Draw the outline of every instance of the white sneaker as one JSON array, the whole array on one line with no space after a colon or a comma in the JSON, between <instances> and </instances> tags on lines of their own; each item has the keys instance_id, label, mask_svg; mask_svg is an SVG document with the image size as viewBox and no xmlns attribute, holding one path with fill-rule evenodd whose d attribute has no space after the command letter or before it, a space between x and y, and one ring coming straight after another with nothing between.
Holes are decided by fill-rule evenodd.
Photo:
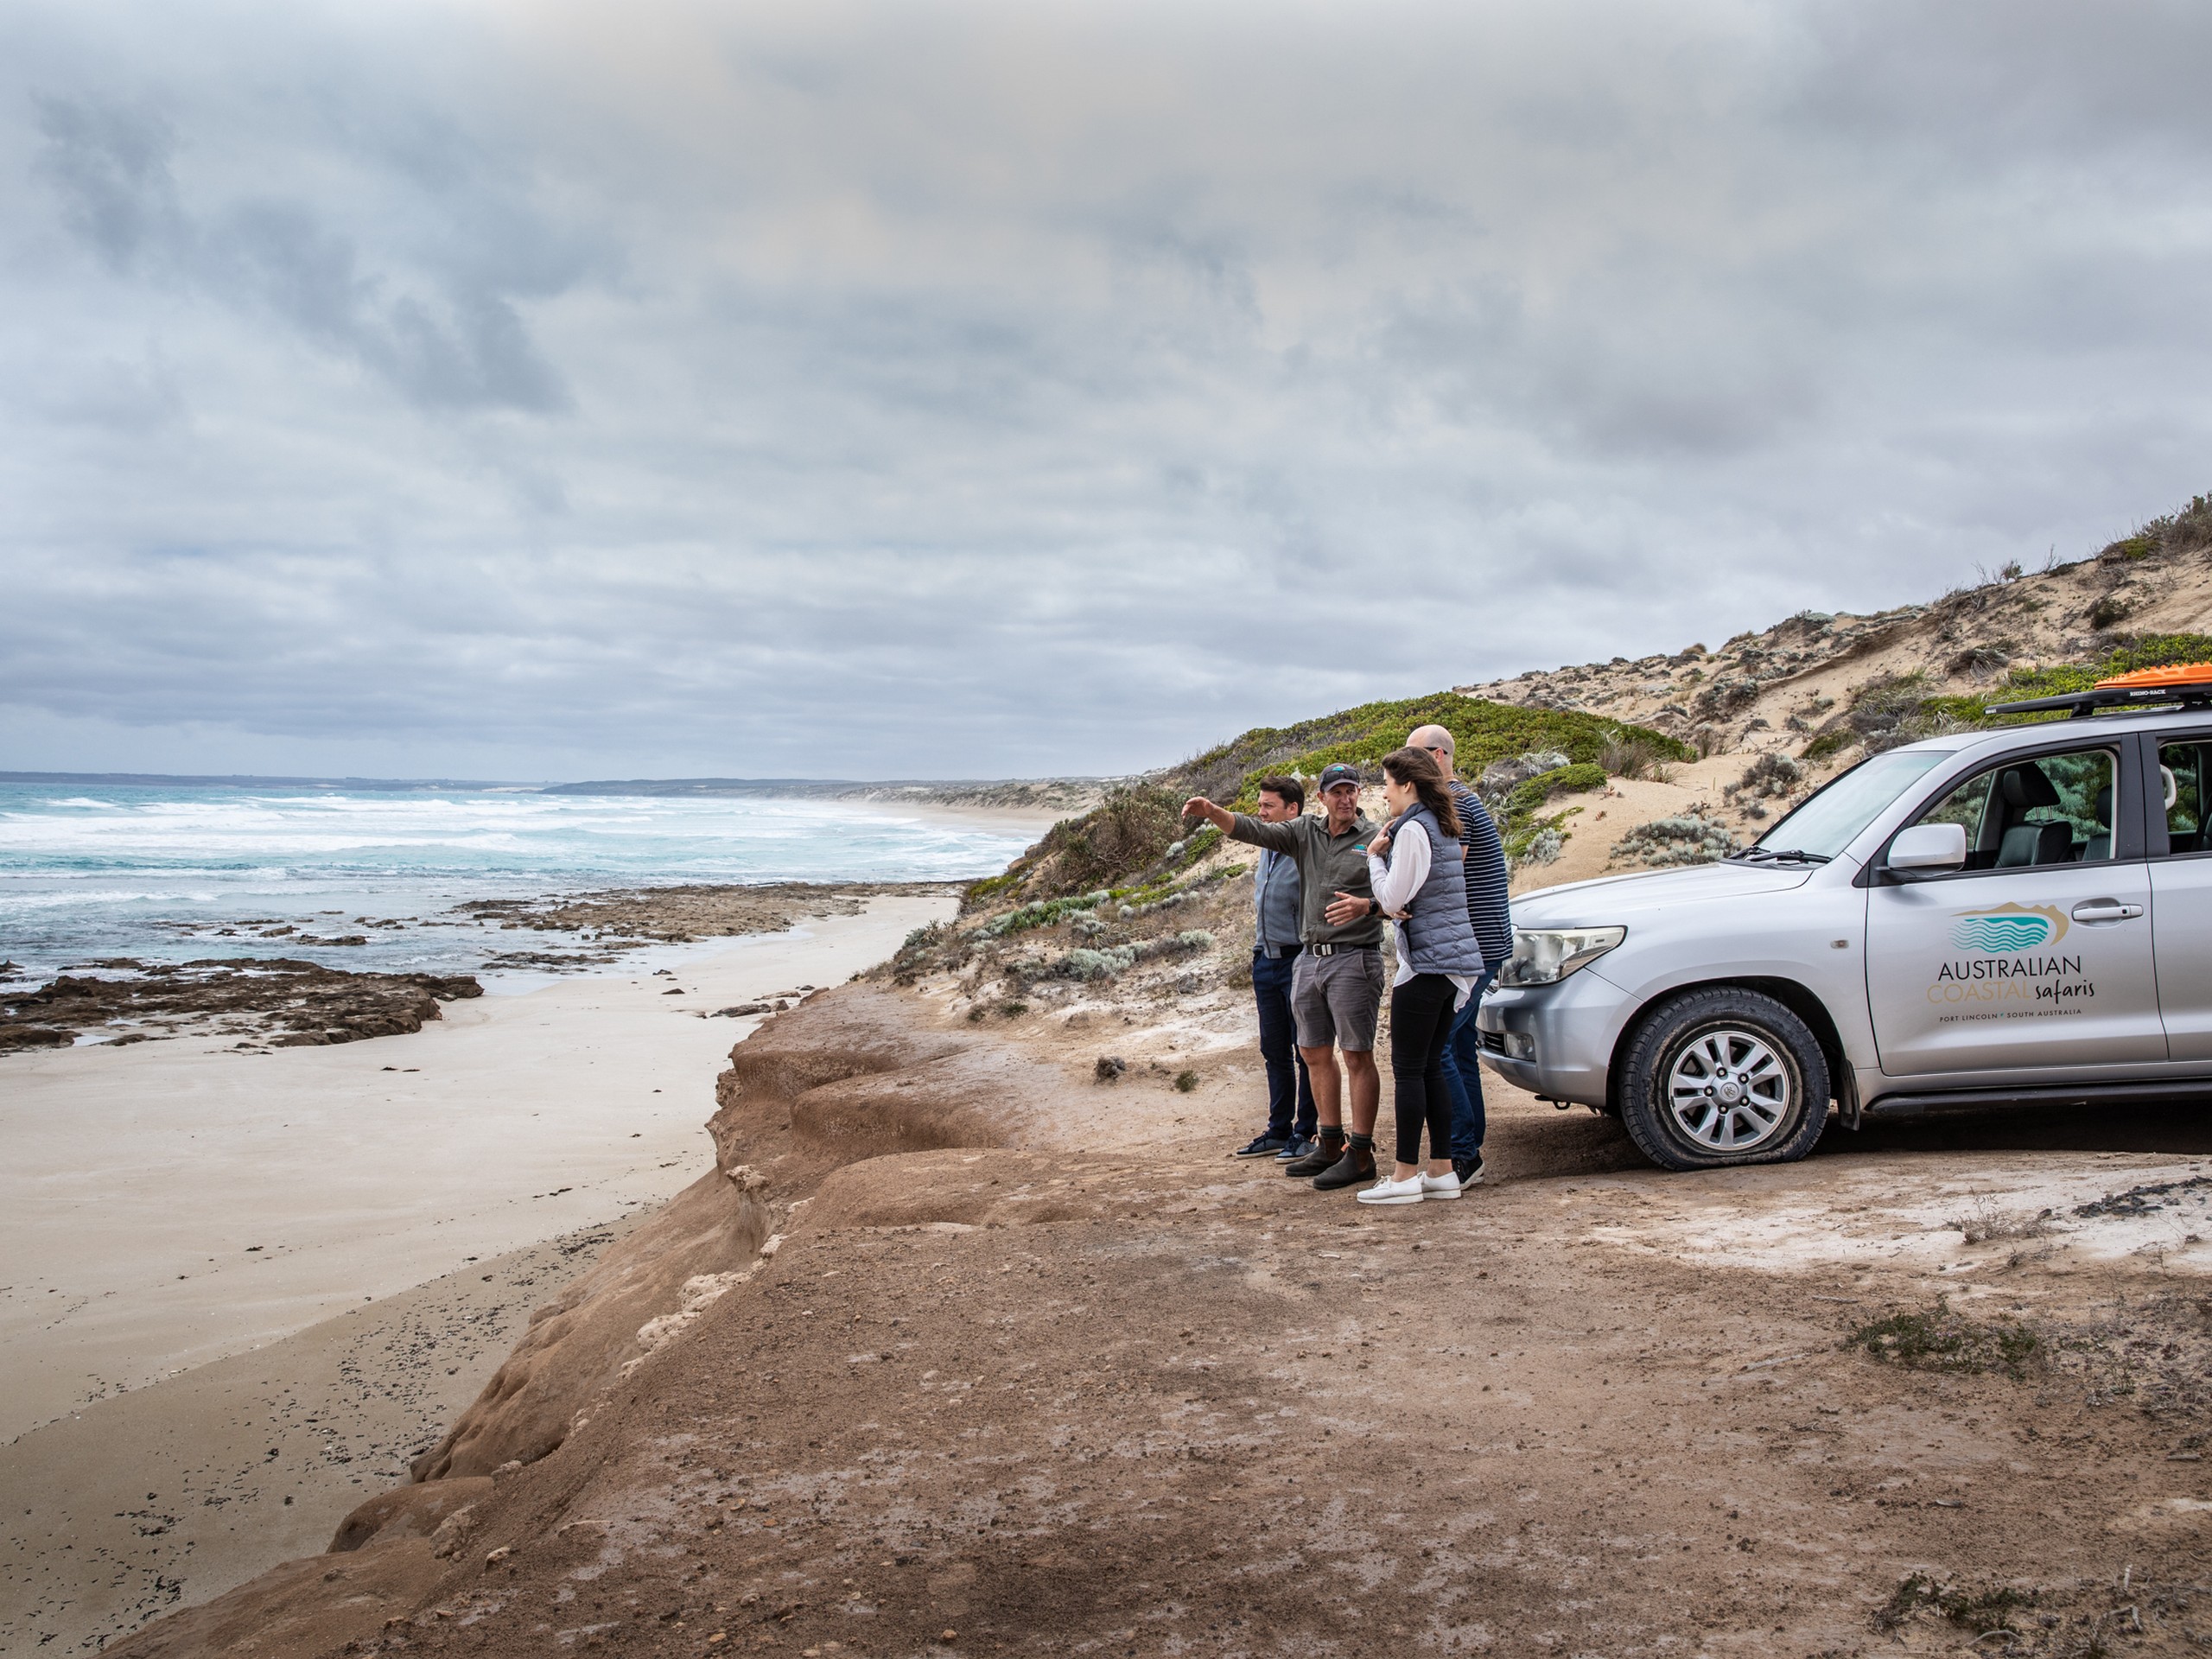
<instances>
[{"instance_id":1,"label":"white sneaker","mask_svg":"<svg viewBox=\"0 0 2212 1659\"><path fill-rule=\"evenodd\" d=\"M1420 1203L1424 1196L1424 1183L1419 1173L1402 1181L1386 1178L1378 1180L1374 1186L1360 1191L1357 1196L1358 1201L1364 1204L1388 1205L1404 1205Z\"/></svg>"},{"instance_id":2,"label":"white sneaker","mask_svg":"<svg viewBox=\"0 0 2212 1659\"><path fill-rule=\"evenodd\" d=\"M1424 1173L1419 1177L1422 1195L1427 1199L1459 1199L1462 1195L1463 1187L1456 1173L1447 1172L1442 1176L1431 1176Z\"/></svg>"}]
</instances>

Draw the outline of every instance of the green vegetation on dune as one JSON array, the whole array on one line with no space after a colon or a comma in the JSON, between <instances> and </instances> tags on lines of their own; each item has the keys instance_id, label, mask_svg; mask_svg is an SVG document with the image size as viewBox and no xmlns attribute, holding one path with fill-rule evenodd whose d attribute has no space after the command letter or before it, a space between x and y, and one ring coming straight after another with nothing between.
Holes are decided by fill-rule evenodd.
<instances>
[{"instance_id":1,"label":"green vegetation on dune","mask_svg":"<svg viewBox=\"0 0 2212 1659\"><path fill-rule=\"evenodd\" d=\"M2071 664L2017 670L2008 678L2000 695L1985 698L1951 698L1940 701L1972 706L1980 723L1999 723L2050 717L2040 715L1986 716L1980 712L1988 702L2024 701L2087 690L2100 680L2154 667L2212 661L2212 636L2189 632L2138 637L2094 665Z\"/></svg>"},{"instance_id":2,"label":"green vegetation on dune","mask_svg":"<svg viewBox=\"0 0 2212 1659\"><path fill-rule=\"evenodd\" d=\"M2003 683L1980 696L1934 694L1925 672L1896 676L1862 687L1841 721L1815 738L1803 752L1805 760L1823 760L1863 741L1869 753L1944 732L1997 727L2067 718L2066 710L2008 715L1991 715L1989 707L2088 690L2101 680L2152 667L2212 661L2212 635L2183 632L2138 637L2116 648L2097 663L2038 665L2014 670Z\"/></svg>"},{"instance_id":3,"label":"green vegetation on dune","mask_svg":"<svg viewBox=\"0 0 2212 1659\"><path fill-rule=\"evenodd\" d=\"M1116 905L1139 907L1161 902L1221 838L1210 826L1190 830L1180 817L1184 799L1198 793L1242 810L1254 808L1261 779L1288 772L1311 780L1329 764L1351 763L1374 781L1380 761L1420 725L1441 724L1455 736L1459 774L1472 781L1494 762L1542 753L1566 756L1566 762L1519 783L1497 810L1510 853L1517 857L1543 834L1559 839L1560 820L1536 816L1554 795L1603 788L1610 774L1643 775L1662 763L1694 758L1689 746L1654 730L1580 712L1515 707L1445 692L1416 698L1372 702L1281 728L1256 728L1143 783L1115 791L1090 813L1062 821L1003 874L970 885L963 906L969 914L1017 903L1018 928L1043 925L1103 893Z\"/></svg>"},{"instance_id":4,"label":"green vegetation on dune","mask_svg":"<svg viewBox=\"0 0 2212 1659\"><path fill-rule=\"evenodd\" d=\"M1695 756L1687 745L1656 731L1577 711L1524 708L1442 692L1416 698L1372 702L1279 728L1255 728L1172 770L1164 780L1172 787L1206 795L1224 804L1249 807L1262 777L1294 772L1310 779L1327 765L1348 762L1370 773L1383 756L1402 745L1408 732L1423 724L1439 724L1453 734L1459 774L1472 780L1490 764L1537 750L1557 750L1581 766L1601 763L1609 746L1639 747L1652 759L1687 760Z\"/></svg>"}]
</instances>

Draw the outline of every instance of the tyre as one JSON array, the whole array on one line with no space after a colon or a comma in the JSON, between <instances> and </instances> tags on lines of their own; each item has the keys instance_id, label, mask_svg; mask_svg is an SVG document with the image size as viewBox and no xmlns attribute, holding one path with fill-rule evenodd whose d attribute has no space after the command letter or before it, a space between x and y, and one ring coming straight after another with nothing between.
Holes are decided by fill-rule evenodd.
<instances>
[{"instance_id":1,"label":"tyre","mask_svg":"<svg viewBox=\"0 0 2212 1659\"><path fill-rule=\"evenodd\" d=\"M1824 1128L1831 1085L1825 1056L1812 1030L1796 1014L1771 996L1742 988L1721 986L1681 993L1656 1005L1642 1018L1624 1052L1617 1103L1624 1126L1640 1149L1662 1168L1676 1171L1796 1160L1808 1153Z\"/></svg>"}]
</instances>

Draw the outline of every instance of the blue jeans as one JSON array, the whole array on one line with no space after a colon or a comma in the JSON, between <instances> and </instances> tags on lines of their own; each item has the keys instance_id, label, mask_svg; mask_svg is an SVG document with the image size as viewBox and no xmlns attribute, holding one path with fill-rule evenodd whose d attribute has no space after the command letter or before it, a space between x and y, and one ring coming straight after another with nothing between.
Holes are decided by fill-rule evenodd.
<instances>
[{"instance_id":1,"label":"blue jeans","mask_svg":"<svg viewBox=\"0 0 2212 1659\"><path fill-rule=\"evenodd\" d=\"M1316 1132L1317 1114L1306 1065L1297 1050L1290 990L1297 957L1294 953L1271 958L1255 950L1252 960L1252 977L1258 1014L1260 1046L1268 1076L1269 1093L1268 1135L1274 1136L1311 1139Z\"/></svg>"},{"instance_id":2,"label":"blue jeans","mask_svg":"<svg viewBox=\"0 0 2212 1659\"><path fill-rule=\"evenodd\" d=\"M1452 1103L1451 1155L1455 1158L1471 1158L1478 1155L1486 1134L1486 1121L1479 1074L1479 1035L1475 1024L1482 997L1497 972L1492 966L1478 979L1465 1007L1454 1018L1443 1062L1446 1085Z\"/></svg>"}]
</instances>

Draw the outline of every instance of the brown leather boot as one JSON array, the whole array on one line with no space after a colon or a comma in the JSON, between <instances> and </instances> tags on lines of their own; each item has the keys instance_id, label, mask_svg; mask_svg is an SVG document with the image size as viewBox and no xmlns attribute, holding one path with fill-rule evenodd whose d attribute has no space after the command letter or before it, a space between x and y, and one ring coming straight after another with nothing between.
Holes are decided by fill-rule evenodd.
<instances>
[{"instance_id":1,"label":"brown leather boot","mask_svg":"<svg viewBox=\"0 0 2212 1659\"><path fill-rule=\"evenodd\" d=\"M1313 1184L1315 1191L1332 1191L1373 1180L1376 1178L1376 1159L1371 1147L1355 1147L1347 1145L1339 1159L1330 1167L1316 1177Z\"/></svg>"},{"instance_id":2,"label":"brown leather boot","mask_svg":"<svg viewBox=\"0 0 2212 1659\"><path fill-rule=\"evenodd\" d=\"M1285 1175L1303 1178L1314 1177L1331 1167L1342 1158L1346 1142L1344 1132L1340 1129L1333 1131L1325 1127L1319 1130L1312 1151L1302 1157L1287 1163L1283 1167Z\"/></svg>"}]
</instances>

